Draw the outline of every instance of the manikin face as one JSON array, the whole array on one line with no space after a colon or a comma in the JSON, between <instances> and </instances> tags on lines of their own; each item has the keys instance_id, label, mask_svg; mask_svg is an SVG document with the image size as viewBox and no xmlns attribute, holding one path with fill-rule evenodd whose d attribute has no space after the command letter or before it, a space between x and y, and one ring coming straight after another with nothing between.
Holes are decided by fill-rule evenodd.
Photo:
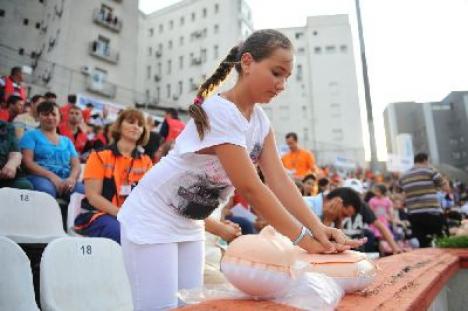
<instances>
[{"instance_id":1,"label":"manikin face","mask_svg":"<svg viewBox=\"0 0 468 311\"><path fill-rule=\"evenodd\" d=\"M272 98L276 96L284 90L286 86L288 77L290 76L293 66L293 54L291 50L281 48L277 48L269 57L257 62L255 61L250 53L244 53L241 58L242 72L242 78L245 79L249 87L251 98L258 103L266 103L270 102Z\"/></svg>"}]
</instances>

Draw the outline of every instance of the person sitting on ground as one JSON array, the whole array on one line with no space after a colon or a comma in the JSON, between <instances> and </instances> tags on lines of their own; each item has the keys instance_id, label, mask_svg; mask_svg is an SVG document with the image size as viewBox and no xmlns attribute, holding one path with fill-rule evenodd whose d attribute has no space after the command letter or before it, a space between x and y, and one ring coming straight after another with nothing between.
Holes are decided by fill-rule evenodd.
<instances>
[{"instance_id":1,"label":"person sitting on ground","mask_svg":"<svg viewBox=\"0 0 468 311\"><path fill-rule=\"evenodd\" d=\"M12 124L0 120L0 188L7 187L24 189L28 189L32 190L33 188L32 184L24 177L23 178L20 174L21 155L17 140L14 133L14 128Z\"/></svg>"},{"instance_id":2,"label":"person sitting on ground","mask_svg":"<svg viewBox=\"0 0 468 311\"><path fill-rule=\"evenodd\" d=\"M20 142L20 146L23 156L23 163L29 174L27 177L33 185L35 190L46 192L55 198L59 197L67 200L70 193L77 192L84 193L84 187L82 183L77 182L80 174L80 165L78 155L72 142L68 138L57 133L57 128L60 118L58 106L52 102L45 101L38 105L37 110L39 118L39 128L25 133Z\"/></svg>"},{"instance_id":3,"label":"person sitting on ground","mask_svg":"<svg viewBox=\"0 0 468 311\"><path fill-rule=\"evenodd\" d=\"M16 137L20 140L26 131L32 130L38 127L39 123L37 113L37 106L45 100L42 95L34 95L30 101L31 105L29 111L23 113L15 117L13 121L15 128Z\"/></svg>"},{"instance_id":4,"label":"person sitting on ground","mask_svg":"<svg viewBox=\"0 0 468 311\"><path fill-rule=\"evenodd\" d=\"M312 196L317 195L318 191L317 179L315 175L313 174L309 174L305 176L302 181L303 184L304 196Z\"/></svg>"},{"instance_id":5,"label":"person sitting on ground","mask_svg":"<svg viewBox=\"0 0 468 311\"><path fill-rule=\"evenodd\" d=\"M81 234L92 237L106 237L120 243L120 225L116 218L117 213L127 197L143 176L152 166L152 161L143 151L142 145L147 144L149 133L145 126L145 120L142 113L134 109L127 109L121 113L111 129L114 143L101 151L93 151L90 155L85 166L84 179L86 197L82 202L82 207L89 211L79 215L75 221L75 229Z\"/></svg>"}]
</instances>

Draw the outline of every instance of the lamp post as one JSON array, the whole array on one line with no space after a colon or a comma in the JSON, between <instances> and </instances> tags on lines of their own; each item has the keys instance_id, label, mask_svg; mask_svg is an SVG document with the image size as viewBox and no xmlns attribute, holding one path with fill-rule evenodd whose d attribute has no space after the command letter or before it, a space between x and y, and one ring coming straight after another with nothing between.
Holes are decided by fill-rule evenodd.
<instances>
[{"instance_id":1,"label":"lamp post","mask_svg":"<svg viewBox=\"0 0 468 311\"><path fill-rule=\"evenodd\" d=\"M365 52L365 47L363 33L363 29L361 20L360 5L360 0L355 0L356 11L357 17L360 48L362 66L363 74L363 78L365 94L366 107L368 128L369 132L371 160L370 158L370 168L373 172L377 170L378 166L377 157L377 151L375 137L375 131L373 119L372 105L370 93L370 89L367 70L367 64Z\"/></svg>"}]
</instances>

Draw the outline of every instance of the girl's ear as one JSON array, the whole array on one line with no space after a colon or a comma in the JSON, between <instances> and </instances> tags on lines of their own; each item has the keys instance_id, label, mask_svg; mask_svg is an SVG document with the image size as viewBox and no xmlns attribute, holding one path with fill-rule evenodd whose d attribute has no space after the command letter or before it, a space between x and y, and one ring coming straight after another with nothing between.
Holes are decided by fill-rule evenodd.
<instances>
[{"instance_id":1,"label":"girl's ear","mask_svg":"<svg viewBox=\"0 0 468 311\"><path fill-rule=\"evenodd\" d=\"M249 68L254 61L253 57L252 56L249 52L246 52L242 54L240 62L241 62L242 71L243 73L247 73L249 72Z\"/></svg>"}]
</instances>

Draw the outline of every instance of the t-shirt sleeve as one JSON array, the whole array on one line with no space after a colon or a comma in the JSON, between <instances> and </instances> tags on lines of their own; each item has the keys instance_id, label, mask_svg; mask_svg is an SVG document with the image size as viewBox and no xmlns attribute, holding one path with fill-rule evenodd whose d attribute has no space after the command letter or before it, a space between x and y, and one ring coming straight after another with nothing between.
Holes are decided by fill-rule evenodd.
<instances>
[{"instance_id":1,"label":"t-shirt sleeve","mask_svg":"<svg viewBox=\"0 0 468 311\"><path fill-rule=\"evenodd\" d=\"M23 136L20 141L20 150L27 149L34 151L36 144L36 140L34 135L34 131L27 131Z\"/></svg>"},{"instance_id":2,"label":"t-shirt sleeve","mask_svg":"<svg viewBox=\"0 0 468 311\"><path fill-rule=\"evenodd\" d=\"M87 161L85 166L83 178L84 180L89 179L103 179L104 177L105 172L104 163L100 160L97 152L92 152L89 157Z\"/></svg>"},{"instance_id":3,"label":"t-shirt sleeve","mask_svg":"<svg viewBox=\"0 0 468 311\"><path fill-rule=\"evenodd\" d=\"M66 147L67 149L70 153L70 157L73 158L78 157L78 154L74 145L71 140L67 137L63 136L63 140L64 138L66 142Z\"/></svg>"},{"instance_id":4,"label":"t-shirt sleeve","mask_svg":"<svg viewBox=\"0 0 468 311\"><path fill-rule=\"evenodd\" d=\"M205 137L201 141L198 150L212 146L223 144L234 144L246 148L246 144L245 131L247 130L246 121L227 103L212 101L207 104L205 110L209 120L210 128L205 133Z\"/></svg>"},{"instance_id":5,"label":"t-shirt sleeve","mask_svg":"<svg viewBox=\"0 0 468 311\"><path fill-rule=\"evenodd\" d=\"M15 131L14 127L10 125L7 125L7 138L9 142L8 151L9 152L18 152L20 151L17 138L16 139Z\"/></svg>"},{"instance_id":6,"label":"t-shirt sleeve","mask_svg":"<svg viewBox=\"0 0 468 311\"><path fill-rule=\"evenodd\" d=\"M363 220L365 223L370 224L374 223L377 218L376 218L375 214L369 207L366 203L362 203L361 209L360 213L362 214Z\"/></svg>"}]
</instances>

